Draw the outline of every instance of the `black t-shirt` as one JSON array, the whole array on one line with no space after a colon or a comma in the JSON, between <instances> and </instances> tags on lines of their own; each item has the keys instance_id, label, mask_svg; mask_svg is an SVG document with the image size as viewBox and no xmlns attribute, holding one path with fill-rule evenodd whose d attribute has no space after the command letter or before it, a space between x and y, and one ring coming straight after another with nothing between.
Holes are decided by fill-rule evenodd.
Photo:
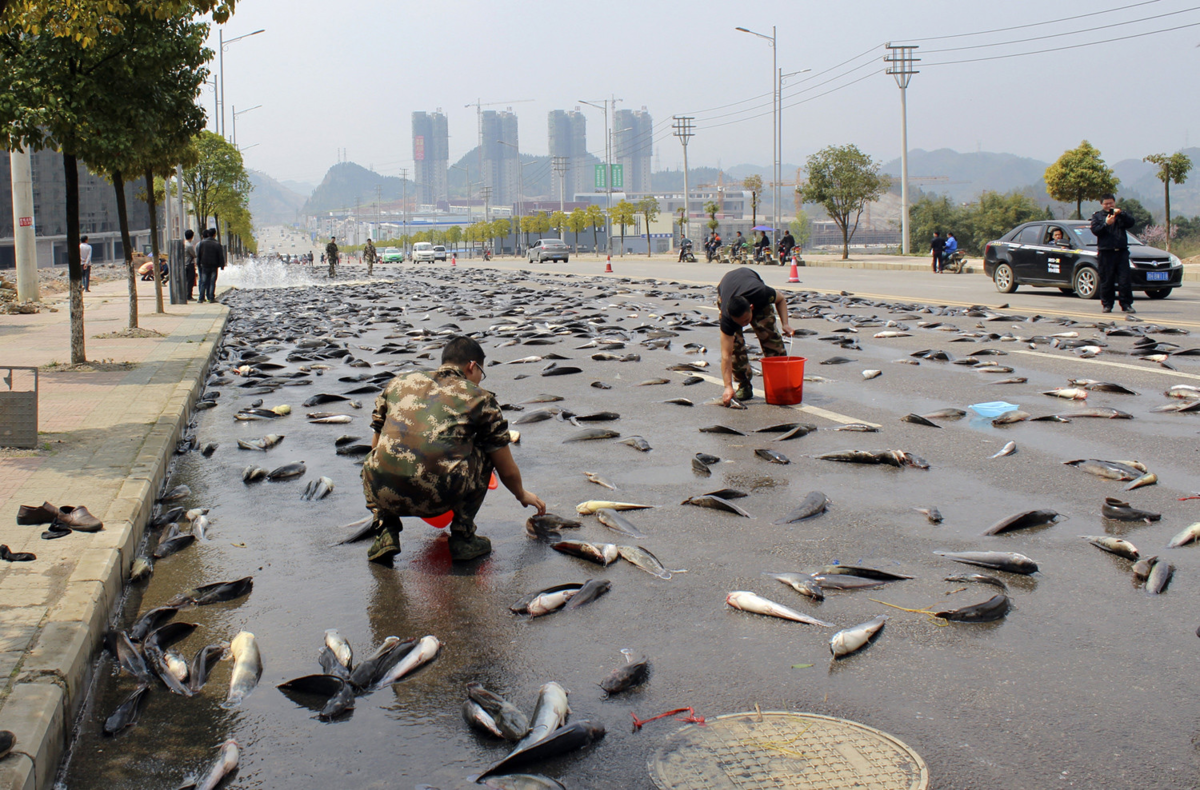
<instances>
[{"instance_id":1,"label":"black t-shirt","mask_svg":"<svg viewBox=\"0 0 1200 790\"><path fill-rule=\"evenodd\" d=\"M740 267L727 273L721 280L718 286L718 294L722 307L720 317L720 328L723 334L734 336L744 329L727 314L726 310L732 298L736 295L741 295L749 301L753 309L760 309L773 303L776 298L776 291L765 284L754 270L747 267Z\"/></svg>"}]
</instances>

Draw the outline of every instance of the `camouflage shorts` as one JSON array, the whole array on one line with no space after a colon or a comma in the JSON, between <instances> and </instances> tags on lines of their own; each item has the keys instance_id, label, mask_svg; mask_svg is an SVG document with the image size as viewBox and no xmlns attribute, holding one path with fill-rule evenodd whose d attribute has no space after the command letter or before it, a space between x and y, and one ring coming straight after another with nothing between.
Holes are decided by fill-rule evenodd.
<instances>
[{"instance_id":1,"label":"camouflage shorts","mask_svg":"<svg viewBox=\"0 0 1200 790\"><path fill-rule=\"evenodd\" d=\"M453 534L473 535L475 531L474 519L482 504L493 470L491 459L483 451L475 450L461 466L462 473L449 478L422 480L416 479L394 480L373 476L366 465L363 471L363 488L368 508L375 514L377 526L389 522L398 523L402 517L431 518L452 510L455 516L449 528Z\"/></svg>"},{"instance_id":2,"label":"camouflage shorts","mask_svg":"<svg viewBox=\"0 0 1200 790\"><path fill-rule=\"evenodd\" d=\"M750 325L759 341L763 356L768 357L786 356L786 352L781 334L777 328L775 307L772 303L760 308L754 308ZM733 377L738 384L751 385L752 377L747 346L742 331L733 335ZM718 299L718 309L720 304Z\"/></svg>"}]
</instances>

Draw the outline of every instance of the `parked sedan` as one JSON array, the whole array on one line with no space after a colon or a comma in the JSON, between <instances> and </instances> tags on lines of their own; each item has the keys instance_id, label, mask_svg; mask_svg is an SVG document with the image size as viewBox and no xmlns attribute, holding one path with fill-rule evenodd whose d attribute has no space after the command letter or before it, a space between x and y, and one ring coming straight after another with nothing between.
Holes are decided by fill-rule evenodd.
<instances>
[{"instance_id":1,"label":"parked sedan","mask_svg":"<svg viewBox=\"0 0 1200 790\"><path fill-rule=\"evenodd\" d=\"M984 254L984 270L1001 293L1012 293L1018 286L1057 287L1064 293L1074 293L1084 299L1099 298L1099 283L1097 241L1087 220L1056 220L1025 223L987 245ZM1129 242L1132 290L1144 292L1151 299L1164 299L1182 283L1183 265L1177 256L1144 244L1130 233ZM1055 241L1055 231L1061 231L1063 239Z\"/></svg>"},{"instance_id":2,"label":"parked sedan","mask_svg":"<svg viewBox=\"0 0 1200 790\"><path fill-rule=\"evenodd\" d=\"M384 263L399 263L404 261L404 253L401 248L391 247L381 249L380 260Z\"/></svg>"},{"instance_id":3,"label":"parked sedan","mask_svg":"<svg viewBox=\"0 0 1200 790\"><path fill-rule=\"evenodd\" d=\"M541 239L535 244L529 247L527 251L527 260L531 263L535 262L542 263L550 260L555 261L568 262L570 248L565 242L559 239L547 238L549 239Z\"/></svg>"}]
</instances>

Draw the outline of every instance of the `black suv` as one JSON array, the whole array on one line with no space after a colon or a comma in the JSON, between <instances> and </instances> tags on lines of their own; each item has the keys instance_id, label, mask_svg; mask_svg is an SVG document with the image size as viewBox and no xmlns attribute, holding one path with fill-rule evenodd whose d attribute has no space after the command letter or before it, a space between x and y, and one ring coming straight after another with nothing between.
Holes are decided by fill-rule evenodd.
<instances>
[{"instance_id":1,"label":"black suv","mask_svg":"<svg viewBox=\"0 0 1200 790\"><path fill-rule=\"evenodd\" d=\"M1001 293L1012 293L1020 285L1058 288L1065 293L1074 293L1085 299L1099 298L1099 284L1096 239L1087 220L1055 220L1025 223L987 245L984 254L984 270ZM1150 299L1163 299L1182 284L1183 265L1177 256L1145 245L1133 235L1128 234L1133 291L1144 291ZM1055 231L1061 231L1062 240L1054 240Z\"/></svg>"}]
</instances>

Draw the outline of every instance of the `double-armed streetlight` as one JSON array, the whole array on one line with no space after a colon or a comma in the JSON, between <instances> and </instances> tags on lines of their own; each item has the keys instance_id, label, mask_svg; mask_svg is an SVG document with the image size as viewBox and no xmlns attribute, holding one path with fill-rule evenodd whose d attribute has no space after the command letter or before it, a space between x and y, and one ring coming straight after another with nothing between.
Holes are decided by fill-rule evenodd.
<instances>
[{"instance_id":1,"label":"double-armed streetlight","mask_svg":"<svg viewBox=\"0 0 1200 790\"><path fill-rule=\"evenodd\" d=\"M615 98L602 100L604 104L599 104L579 99L579 103L598 109L601 109L604 115L605 139L605 181L607 196L606 229L606 246L607 256L611 259L612 243L612 225L611 221L612 203L612 143L609 133L609 123L608 119L610 100L614 108L617 100Z\"/></svg>"},{"instance_id":2,"label":"double-armed streetlight","mask_svg":"<svg viewBox=\"0 0 1200 790\"><path fill-rule=\"evenodd\" d=\"M772 126L773 138L773 174L772 179L774 183L772 191L775 217L773 223L773 242L777 242L778 226L778 198L776 193L780 179L779 174L779 109L778 102L779 92L777 87L778 63L777 32L776 26L772 26L772 34L768 36L742 27L736 27L735 30L755 36L768 42L772 49L773 58L772 73L772 98L773 120Z\"/></svg>"},{"instance_id":3,"label":"double-armed streetlight","mask_svg":"<svg viewBox=\"0 0 1200 790\"><path fill-rule=\"evenodd\" d=\"M224 110L226 97L223 78L223 55L227 47L231 44L243 39L265 32L265 29L260 29L250 33L235 37L227 41L223 39L223 30L218 30L219 38L219 66L220 98L219 102L220 108L220 128L219 132L223 137L226 131L225 124L225 115Z\"/></svg>"},{"instance_id":4,"label":"double-armed streetlight","mask_svg":"<svg viewBox=\"0 0 1200 790\"><path fill-rule=\"evenodd\" d=\"M236 111L236 106L232 106L233 130L232 143L236 149L237 146L236 125L238 116L260 108L264 105L260 104L241 111Z\"/></svg>"}]
</instances>

